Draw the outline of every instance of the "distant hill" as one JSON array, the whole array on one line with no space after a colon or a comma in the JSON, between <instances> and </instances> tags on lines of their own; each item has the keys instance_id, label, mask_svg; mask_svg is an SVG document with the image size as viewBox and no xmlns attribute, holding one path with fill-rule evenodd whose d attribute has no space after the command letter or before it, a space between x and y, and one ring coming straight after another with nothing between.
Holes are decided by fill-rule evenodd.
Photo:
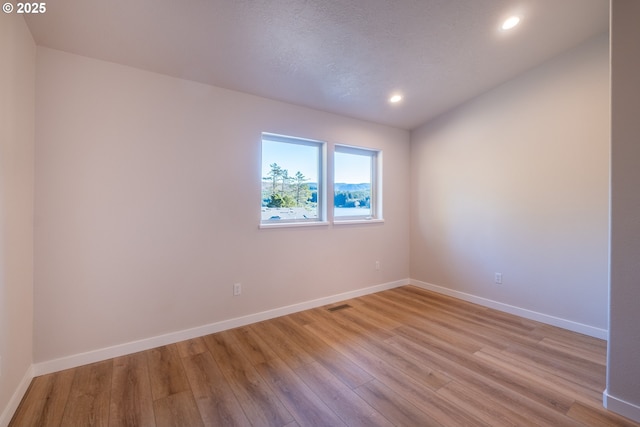
<instances>
[{"instance_id":1,"label":"distant hill","mask_svg":"<svg viewBox=\"0 0 640 427\"><path fill-rule=\"evenodd\" d=\"M334 188L338 191L343 192L370 191L370 184L368 183L353 184L351 183L336 183Z\"/></svg>"},{"instance_id":2,"label":"distant hill","mask_svg":"<svg viewBox=\"0 0 640 427\"><path fill-rule=\"evenodd\" d=\"M349 192L366 191L370 191L370 184L368 183L352 184L354 183L335 183L335 190L341 192ZM317 191L317 183L307 183L311 191Z\"/></svg>"}]
</instances>

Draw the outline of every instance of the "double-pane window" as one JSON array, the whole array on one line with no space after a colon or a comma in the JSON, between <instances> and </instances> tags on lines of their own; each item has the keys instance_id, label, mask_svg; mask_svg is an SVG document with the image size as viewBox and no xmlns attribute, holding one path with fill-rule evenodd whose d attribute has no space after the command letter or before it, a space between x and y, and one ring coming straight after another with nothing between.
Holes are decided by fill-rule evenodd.
<instances>
[{"instance_id":1,"label":"double-pane window","mask_svg":"<svg viewBox=\"0 0 640 427\"><path fill-rule=\"evenodd\" d=\"M330 201L326 199L326 159L327 143L315 140L263 133L262 138L261 203L261 226L314 225L327 223L327 208L333 208L333 218L335 223L382 219L381 169L382 153L376 150L338 144L334 145L333 152L333 197Z\"/></svg>"}]
</instances>

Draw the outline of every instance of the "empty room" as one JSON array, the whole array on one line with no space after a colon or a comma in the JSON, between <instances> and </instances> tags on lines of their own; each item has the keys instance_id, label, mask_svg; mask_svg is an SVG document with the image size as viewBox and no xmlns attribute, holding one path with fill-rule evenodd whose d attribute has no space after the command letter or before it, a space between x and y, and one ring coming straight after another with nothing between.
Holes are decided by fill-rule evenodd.
<instances>
[{"instance_id":1,"label":"empty room","mask_svg":"<svg viewBox=\"0 0 640 427\"><path fill-rule=\"evenodd\" d=\"M4 1L0 29L0 426L498 426L640 426L640 167L640 2L633 0L200 0L16 2Z\"/></svg>"}]
</instances>

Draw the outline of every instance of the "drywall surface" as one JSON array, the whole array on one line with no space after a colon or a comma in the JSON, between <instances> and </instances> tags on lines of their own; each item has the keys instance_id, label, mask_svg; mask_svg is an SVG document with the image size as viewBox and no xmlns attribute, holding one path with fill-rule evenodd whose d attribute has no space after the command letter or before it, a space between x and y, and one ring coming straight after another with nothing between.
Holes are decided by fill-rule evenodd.
<instances>
[{"instance_id":1,"label":"drywall surface","mask_svg":"<svg viewBox=\"0 0 640 427\"><path fill-rule=\"evenodd\" d=\"M602 330L607 330L607 298L609 115L608 39L604 34L506 83L412 132L411 157L411 278L420 281ZM502 284L495 284L495 273L502 273Z\"/></svg>"},{"instance_id":2,"label":"drywall surface","mask_svg":"<svg viewBox=\"0 0 640 427\"><path fill-rule=\"evenodd\" d=\"M357 120L39 47L37 72L36 195L35 361L41 362L164 334L407 278L409 271L408 243L409 239L409 132ZM330 150L335 142L383 150L384 223L272 229L260 229L261 167L261 131L327 141ZM233 297L233 283L242 283L242 295Z\"/></svg>"},{"instance_id":3,"label":"drywall surface","mask_svg":"<svg viewBox=\"0 0 640 427\"><path fill-rule=\"evenodd\" d=\"M0 425L10 417L8 405L17 405L16 399L22 397L16 395L31 367L33 343L33 215L34 181L34 129L36 48L22 16L2 13L0 19L0 236Z\"/></svg>"},{"instance_id":4,"label":"drywall surface","mask_svg":"<svg viewBox=\"0 0 640 427\"><path fill-rule=\"evenodd\" d=\"M636 41L640 38L640 4L636 1L613 0L611 23L612 119L611 148L611 198L610 317L607 381L605 400L608 408L640 421L640 366L639 362L640 346L640 194L639 190L640 182L640 49Z\"/></svg>"}]
</instances>

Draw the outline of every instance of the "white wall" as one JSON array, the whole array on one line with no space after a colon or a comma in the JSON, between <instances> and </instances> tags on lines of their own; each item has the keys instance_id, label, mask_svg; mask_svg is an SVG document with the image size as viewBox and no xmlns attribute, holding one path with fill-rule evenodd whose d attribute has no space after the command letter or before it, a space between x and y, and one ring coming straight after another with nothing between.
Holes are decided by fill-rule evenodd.
<instances>
[{"instance_id":1,"label":"white wall","mask_svg":"<svg viewBox=\"0 0 640 427\"><path fill-rule=\"evenodd\" d=\"M612 120L611 142L612 146L611 207L611 230L610 323L608 349L607 389L604 395L606 407L640 422L640 310L640 150L640 48L636 42L640 37L640 3L635 0L613 0L611 24Z\"/></svg>"},{"instance_id":2,"label":"white wall","mask_svg":"<svg viewBox=\"0 0 640 427\"><path fill-rule=\"evenodd\" d=\"M21 16L1 13L0 19L0 226L0 425L7 424L28 383L32 360L33 338L33 250L34 140L35 68L36 50L34 42Z\"/></svg>"},{"instance_id":3,"label":"white wall","mask_svg":"<svg viewBox=\"0 0 640 427\"><path fill-rule=\"evenodd\" d=\"M98 349L407 278L409 274L409 214L406 208L409 191L409 133L404 131L39 47L37 60L36 147L36 182L35 361L41 362ZM264 131L382 149L384 154L384 224L286 229L260 229L260 134ZM243 284L242 296L232 297L232 285L237 281ZM375 260L381 261L381 271L375 271Z\"/></svg>"},{"instance_id":4,"label":"white wall","mask_svg":"<svg viewBox=\"0 0 640 427\"><path fill-rule=\"evenodd\" d=\"M427 284L527 310L564 326L596 335L604 335L607 328L607 270L609 123L609 69L607 36L600 36L508 82L425 125L412 133L411 158L411 277ZM503 273L503 285L494 284L494 272Z\"/></svg>"}]
</instances>

